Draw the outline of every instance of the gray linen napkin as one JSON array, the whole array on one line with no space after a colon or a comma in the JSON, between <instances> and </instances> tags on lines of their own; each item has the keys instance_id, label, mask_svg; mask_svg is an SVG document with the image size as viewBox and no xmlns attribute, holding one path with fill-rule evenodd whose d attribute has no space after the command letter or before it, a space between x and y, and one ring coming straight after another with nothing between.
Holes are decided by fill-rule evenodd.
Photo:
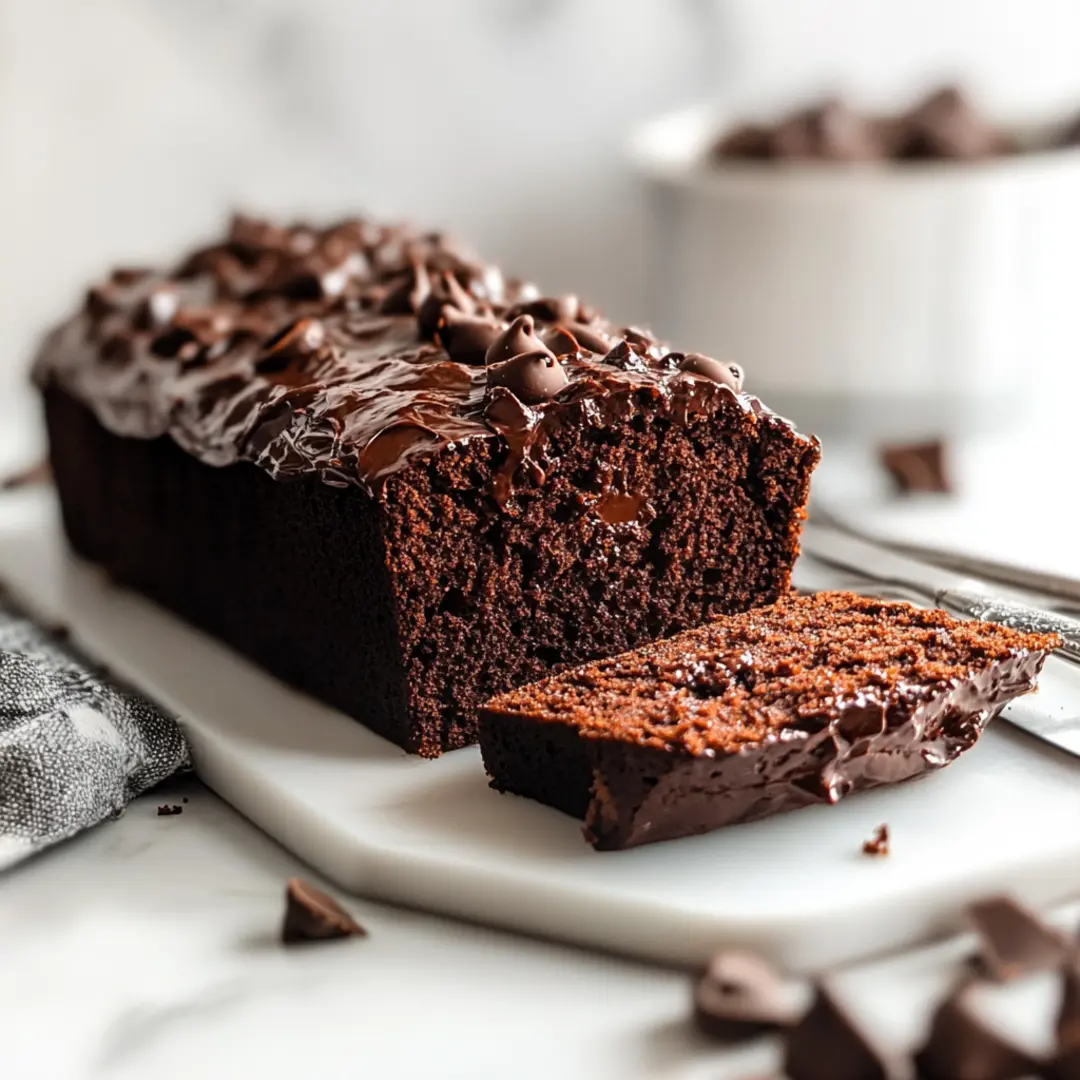
<instances>
[{"instance_id":1,"label":"gray linen napkin","mask_svg":"<svg viewBox=\"0 0 1080 1080\"><path fill-rule=\"evenodd\" d=\"M186 741L176 720L133 691L117 684L110 676L19 611L7 597L0 595L0 871L44 848L118 814L134 798L190 763Z\"/></svg>"}]
</instances>

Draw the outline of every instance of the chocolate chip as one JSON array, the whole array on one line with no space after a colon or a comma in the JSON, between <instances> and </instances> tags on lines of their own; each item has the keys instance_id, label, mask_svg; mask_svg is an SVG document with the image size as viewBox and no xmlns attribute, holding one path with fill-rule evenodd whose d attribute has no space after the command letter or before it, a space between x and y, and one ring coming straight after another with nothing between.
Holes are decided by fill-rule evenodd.
<instances>
[{"instance_id":1,"label":"chocolate chip","mask_svg":"<svg viewBox=\"0 0 1080 1080\"><path fill-rule=\"evenodd\" d=\"M1010 148L1008 139L979 115L958 87L944 87L934 92L907 114L902 123L902 133L897 150L898 157L910 159L933 159L976 160L1008 152Z\"/></svg>"},{"instance_id":2,"label":"chocolate chip","mask_svg":"<svg viewBox=\"0 0 1080 1080\"><path fill-rule=\"evenodd\" d=\"M582 349L577 339L567 328L560 325L551 328L540 335L542 341L552 352L556 357L578 354Z\"/></svg>"},{"instance_id":3,"label":"chocolate chip","mask_svg":"<svg viewBox=\"0 0 1080 1080\"><path fill-rule=\"evenodd\" d=\"M1054 969L1066 960L1069 950L1065 937L1041 921L1036 915L1007 897L998 897L972 904L967 910L967 916L979 937L981 963L989 977L1004 983L1033 972Z\"/></svg>"},{"instance_id":4,"label":"chocolate chip","mask_svg":"<svg viewBox=\"0 0 1080 1080\"><path fill-rule=\"evenodd\" d=\"M382 301L379 308L380 312L386 314L410 314L418 312L431 291L431 282L424 263L415 262L410 269L397 283L393 285Z\"/></svg>"},{"instance_id":5,"label":"chocolate chip","mask_svg":"<svg viewBox=\"0 0 1080 1080\"><path fill-rule=\"evenodd\" d=\"M895 489L899 494L918 493L949 493L951 489L945 458L946 452L944 444L938 440L928 442L887 445L879 450L880 461L891 477Z\"/></svg>"},{"instance_id":6,"label":"chocolate chip","mask_svg":"<svg viewBox=\"0 0 1080 1080\"><path fill-rule=\"evenodd\" d=\"M727 364L699 353L690 353L685 355L679 363L679 369L683 372L702 377L729 388L738 393L741 388L741 369L735 365Z\"/></svg>"},{"instance_id":7,"label":"chocolate chip","mask_svg":"<svg viewBox=\"0 0 1080 1080\"><path fill-rule=\"evenodd\" d=\"M1031 1057L992 1030L972 1011L969 999L971 986L965 986L951 993L936 1009L927 1040L915 1056L920 1080L1017 1080L1038 1073L1038 1067Z\"/></svg>"},{"instance_id":8,"label":"chocolate chip","mask_svg":"<svg viewBox=\"0 0 1080 1080\"><path fill-rule=\"evenodd\" d=\"M611 347L613 340L611 336L582 322L571 322L566 324L566 328L584 348L593 353L600 355L606 354Z\"/></svg>"},{"instance_id":9,"label":"chocolate chip","mask_svg":"<svg viewBox=\"0 0 1080 1080\"><path fill-rule=\"evenodd\" d=\"M625 327L620 332L621 336L634 348L641 353L648 353L656 343L654 338L644 330L636 327Z\"/></svg>"},{"instance_id":10,"label":"chocolate chip","mask_svg":"<svg viewBox=\"0 0 1080 1080\"><path fill-rule=\"evenodd\" d=\"M890 832L887 824L883 824L876 827L873 837L863 843L862 848L863 853L870 856L881 857L889 855L890 847Z\"/></svg>"},{"instance_id":11,"label":"chocolate chip","mask_svg":"<svg viewBox=\"0 0 1080 1080\"><path fill-rule=\"evenodd\" d=\"M819 985L812 1005L806 1016L787 1034L784 1065L788 1080L899 1080L906 1077L905 1065L877 1046L872 1040L837 1003L829 990Z\"/></svg>"},{"instance_id":12,"label":"chocolate chip","mask_svg":"<svg viewBox=\"0 0 1080 1080\"><path fill-rule=\"evenodd\" d=\"M443 316L435 335L436 340L446 351L452 360L458 363L476 366L484 365L487 352L502 335L503 331L501 324L492 319L462 313L450 306L443 310Z\"/></svg>"},{"instance_id":13,"label":"chocolate chip","mask_svg":"<svg viewBox=\"0 0 1080 1080\"><path fill-rule=\"evenodd\" d=\"M453 274L445 272L438 276L432 284L432 290L420 306L417 313L420 336L425 339L430 340L434 338L444 312L449 308L464 314L475 314L479 307L478 303L462 286Z\"/></svg>"},{"instance_id":14,"label":"chocolate chip","mask_svg":"<svg viewBox=\"0 0 1080 1080\"><path fill-rule=\"evenodd\" d=\"M95 319L101 319L119 310L121 306L118 298L113 290L107 285L96 285L88 289L85 298L84 307L88 314Z\"/></svg>"},{"instance_id":15,"label":"chocolate chip","mask_svg":"<svg viewBox=\"0 0 1080 1080\"><path fill-rule=\"evenodd\" d=\"M503 362L488 366L487 377L489 386L506 388L526 404L537 404L553 397L568 385L569 379L562 365L547 349L520 354Z\"/></svg>"},{"instance_id":16,"label":"chocolate chip","mask_svg":"<svg viewBox=\"0 0 1080 1080\"><path fill-rule=\"evenodd\" d=\"M528 315L538 320L555 323L565 323L579 320L580 304L576 295L568 294L560 297L540 297L515 305L508 314L512 317Z\"/></svg>"},{"instance_id":17,"label":"chocolate chip","mask_svg":"<svg viewBox=\"0 0 1080 1080\"><path fill-rule=\"evenodd\" d=\"M293 878L288 881L286 889L286 910L282 930L283 943L290 944L356 936L366 936L366 932L333 898L301 878Z\"/></svg>"},{"instance_id":18,"label":"chocolate chip","mask_svg":"<svg viewBox=\"0 0 1080 1080\"><path fill-rule=\"evenodd\" d=\"M831 99L791 117L777 128L771 138L773 156L783 158L812 158L836 161L870 161L883 158L887 150L873 122L841 101Z\"/></svg>"},{"instance_id":19,"label":"chocolate chip","mask_svg":"<svg viewBox=\"0 0 1080 1080\"><path fill-rule=\"evenodd\" d=\"M754 124L746 124L738 127L723 136L715 146L713 154L716 158L724 159L764 160L773 156L773 149L770 129L762 125Z\"/></svg>"},{"instance_id":20,"label":"chocolate chip","mask_svg":"<svg viewBox=\"0 0 1080 1080\"><path fill-rule=\"evenodd\" d=\"M174 816L183 813L183 806L172 804L174 805L159 805L157 808L157 816Z\"/></svg>"},{"instance_id":21,"label":"chocolate chip","mask_svg":"<svg viewBox=\"0 0 1080 1080\"><path fill-rule=\"evenodd\" d=\"M799 1019L787 987L775 969L756 954L726 950L714 956L707 971L697 982L694 991L694 1017L697 1028L712 1037L728 1041L749 1038L764 1032L790 1026Z\"/></svg>"},{"instance_id":22,"label":"chocolate chip","mask_svg":"<svg viewBox=\"0 0 1080 1080\"><path fill-rule=\"evenodd\" d=\"M164 284L153 289L138 305L135 315L135 325L142 330L162 330L169 326L181 306L179 293L175 287Z\"/></svg>"},{"instance_id":23,"label":"chocolate chip","mask_svg":"<svg viewBox=\"0 0 1080 1080\"><path fill-rule=\"evenodd\" d=\"M497 364L527 353L544 353L552 357L553 355L537 334L533 317L527 313L516 317L507 329L500 334L491 345L485 357L487 365Z\"/></svg>"}]
</instances>

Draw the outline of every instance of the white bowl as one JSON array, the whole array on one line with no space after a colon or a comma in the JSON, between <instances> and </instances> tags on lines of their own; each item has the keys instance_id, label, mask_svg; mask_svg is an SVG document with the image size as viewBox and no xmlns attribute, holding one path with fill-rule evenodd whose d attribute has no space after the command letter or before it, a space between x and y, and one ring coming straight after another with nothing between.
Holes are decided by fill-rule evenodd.
<instances>
[{"instance_id":1,"label":"white bowl","mask_svg":"<svg viewBox=\"0 0 1080 1080\"><path fill-rule=\"evenodd\" d=\"M700 108L657 119L639 131L631 144L632 159L650 186L654 249L648 258L656 328L682 346L743 363L749 389L808 429L862 438L936 436L1002 424L1031 402L1064 356L1075 365L1074 297L1080 278L1080 150L1032 152L980 163L857 164L707 161L709 144L737 118Z\"/></svg>"}]
</instances>

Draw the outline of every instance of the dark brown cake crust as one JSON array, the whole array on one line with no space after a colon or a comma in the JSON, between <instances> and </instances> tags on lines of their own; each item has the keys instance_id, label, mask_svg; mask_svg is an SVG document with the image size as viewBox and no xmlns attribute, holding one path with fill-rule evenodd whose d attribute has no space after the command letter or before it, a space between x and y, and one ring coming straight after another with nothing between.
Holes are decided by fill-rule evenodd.
<instances>
[{"instance_id":1,"label":"dark brown cake crust","mask_svg":"<svg viewBox=\"0 0 1080 1080\"><path fill-rule=\"evenodd\" d=\"M699 833L808 805L830 803L864 788L905 780L946 765L977 741L986 723L1011 699L1032 689L1054 637L1020 634L997 625L958 621L942 613L835 592L787 599L767 609L732 616L632 652L564 673L490 701L480 709L480 740L492 787L540 800L586 821L586 835L598 849L614 849Z\"/></svg>"},{"instance_id":2,"label":"dark brown cake crust","mask_svg":"<svg viewBox=\"0 0 1080 1080\"><path fill-rule=\"evenodd\" d=\"M280 230L241 219L226 242L196 254L170 275L120 272L90 292L84 310L49 336L37 364L64 524L74 548L111 574L216 635L280 677L336 706L411 751L430 756L475 740L478 702L566 666L623 650L721 614L772 601L787 590L817 445L740 390L741 372L706 358L670 353L642 331L614 328L571 297L540 298L456 253L440 239L350 223L328 230Z\"/></svg>"}]
</instances>

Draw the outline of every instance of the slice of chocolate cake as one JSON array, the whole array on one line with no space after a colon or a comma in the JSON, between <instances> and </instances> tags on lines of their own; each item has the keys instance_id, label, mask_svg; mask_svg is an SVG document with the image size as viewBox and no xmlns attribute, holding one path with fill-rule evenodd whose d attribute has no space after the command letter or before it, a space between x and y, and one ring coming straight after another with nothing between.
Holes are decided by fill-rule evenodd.
<instances>
[{"instance_id":1,"label":"slice of chocolate cake","mask_svg":"<svg viewBox=\"0 0 1080 1080\"><path fill-rule=\"evenodd\" d=\"M808 597L788 597L773 606L726 617L631 652L574 669L497 697L480 709L480 739L485 764L494 788L531 797L586 820L586 837L599 849L615 849L693 834L795 808L835 801L859 789L905 780L948 764L977 741L986 723L1011 699L1033 689L1047 652L1060 643L1054 636L1024 634L993 624L957 620L944 613L842 593L823 593Z\"/></svg>"},{"instance_id":2,"label":"slice of chocolate cake","mask_svg":"<svg viewBox=\"0 0 1080 1080\"><path fill-rule=\"evenodd\" d=\"M89 291L82 309L47 337L34 372L44 395L51 457L67 535L76 551L291 682L355 717L411 751L430 756L475 740L477 705L488 697L570 665L630 648L722 614L772 602L787 589L818 445L743 391L741 370L700 355L674 353L641 330L614 325L572 296L544 297L435 235L353 219L323 230L237 219L223 241L195 252L164 273L121 269Z\"/></svg>"}]
</instances>

